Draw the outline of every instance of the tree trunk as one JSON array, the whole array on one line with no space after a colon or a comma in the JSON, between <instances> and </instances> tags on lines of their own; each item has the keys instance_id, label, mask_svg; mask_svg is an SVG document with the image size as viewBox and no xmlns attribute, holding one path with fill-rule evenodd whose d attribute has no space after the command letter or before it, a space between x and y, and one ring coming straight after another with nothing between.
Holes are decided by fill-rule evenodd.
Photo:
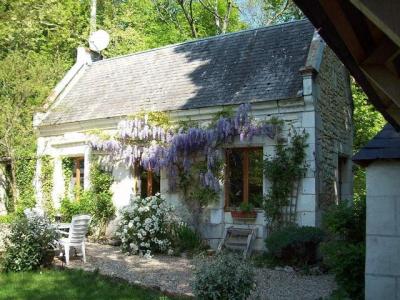
<instances>
[{"instance_id":1,"label":"tree trunk","mask_svg":"<svg viewBox=\"0 0 400 300\"><path fill-rule=\"evenodd\" d=\"M91 0L90 20L90 33L92 33L96 31L96 27L97 9L97 0Z\"/></svg>"},{"instance_id":2,"label":"tree trunk","mask_svg":"<svg viewBox=\"0 0 400 300\"><path fill-rule=\"evenodd\" d=\"M10 181L9 179L10 188L12 196L12 200L7 209L11 212L15 211L16 207L18 203L18 189L17 185L16 166L16 161L13 155L11 155L10 160Z\"/></svg>"}]
</instances>

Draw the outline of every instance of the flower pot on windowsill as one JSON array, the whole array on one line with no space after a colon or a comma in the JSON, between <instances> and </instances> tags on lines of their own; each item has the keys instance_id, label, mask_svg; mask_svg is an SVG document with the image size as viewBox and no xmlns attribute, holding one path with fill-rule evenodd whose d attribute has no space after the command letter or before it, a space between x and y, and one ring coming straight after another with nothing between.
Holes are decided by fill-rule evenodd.
<instances>
[{"instance_id":1,"label":"flower pot on windowsill","mask_svg":"<svg viewBox=\"0 0 400 300\"><path fill-rule=\"evenodd\" d=\"M255 220L257 217L257 212L255 211L246 212L244 211L231 211L231 215L233 219L246 220L250 220L248 221Z\"/></svg>"}]
</instances>

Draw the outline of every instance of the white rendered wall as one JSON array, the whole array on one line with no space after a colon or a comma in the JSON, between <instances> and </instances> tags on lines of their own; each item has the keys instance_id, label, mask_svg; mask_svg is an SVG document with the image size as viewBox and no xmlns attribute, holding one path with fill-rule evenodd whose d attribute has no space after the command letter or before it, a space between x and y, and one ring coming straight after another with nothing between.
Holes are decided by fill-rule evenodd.
<instances>
[{"instance_id":1,"label":"white rendered wall","mask_svg":"<svg viewBox=\"0 0 400 300\"><path fill-rule=\"evenodd\" d=\"M392 299L400 299L400 160L395 161L378 161L374 162L367 167L367 204L366 245L366 261L365 282L366 294L365 298L368 300L383 299L387 300Z\"/></svg>"}]
</instances>

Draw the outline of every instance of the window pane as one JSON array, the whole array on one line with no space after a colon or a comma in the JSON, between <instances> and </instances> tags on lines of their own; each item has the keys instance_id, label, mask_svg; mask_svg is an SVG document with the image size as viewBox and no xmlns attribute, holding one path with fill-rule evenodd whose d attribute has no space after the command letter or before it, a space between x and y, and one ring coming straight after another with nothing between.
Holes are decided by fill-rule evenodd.
<instances>
[{"instance_id":1,"label":"window pane","mask_svg":"<svg viewBox=\"0 0 400 300\"><path fill-rule=\"evenodd\" d=\"M256 148L254 149L249 149L249 203L253 204L256 207L261 207L263 192L263 152L262 148Z\"/></svg>"},{"instance_id":2,"label":"window pane","mask_svg":"<svg viewBox=\"0 0 400 300\"><path fill-rule=\"evenodd\" d=\"M227 181L228 179L228 189L226 192L228 193L229 205L231 207L239 207L243 200L243 153L241 149L228 149L227 152L227 157L228 161L227 162L228 176Z\"/></svg>"}]
</instances>

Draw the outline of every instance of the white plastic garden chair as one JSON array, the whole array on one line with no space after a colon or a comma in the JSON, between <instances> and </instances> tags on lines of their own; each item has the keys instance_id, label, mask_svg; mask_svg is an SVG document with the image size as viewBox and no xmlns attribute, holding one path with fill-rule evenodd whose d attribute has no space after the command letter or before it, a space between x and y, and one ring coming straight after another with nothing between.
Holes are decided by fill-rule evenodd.
<instances>
[{"instance_id":1,"label":"white plastic garden chair","mask_svg":"<svg viewBox=\"0 0 400 300\"><path fill-rule=\"evenodd\" d=\"M70 252L70 248L72 247L81 249L84 264L86 262L85 243L85 237L88 231L88 228L91 220L91 216L87 215L76 215L78 216L73 216L70 227L69 232L58 230L58 232L67 236L68 237L59 239L58 243L61 249L64 248L66 266L69 264Z\"/></svg>"}]
</instances>

